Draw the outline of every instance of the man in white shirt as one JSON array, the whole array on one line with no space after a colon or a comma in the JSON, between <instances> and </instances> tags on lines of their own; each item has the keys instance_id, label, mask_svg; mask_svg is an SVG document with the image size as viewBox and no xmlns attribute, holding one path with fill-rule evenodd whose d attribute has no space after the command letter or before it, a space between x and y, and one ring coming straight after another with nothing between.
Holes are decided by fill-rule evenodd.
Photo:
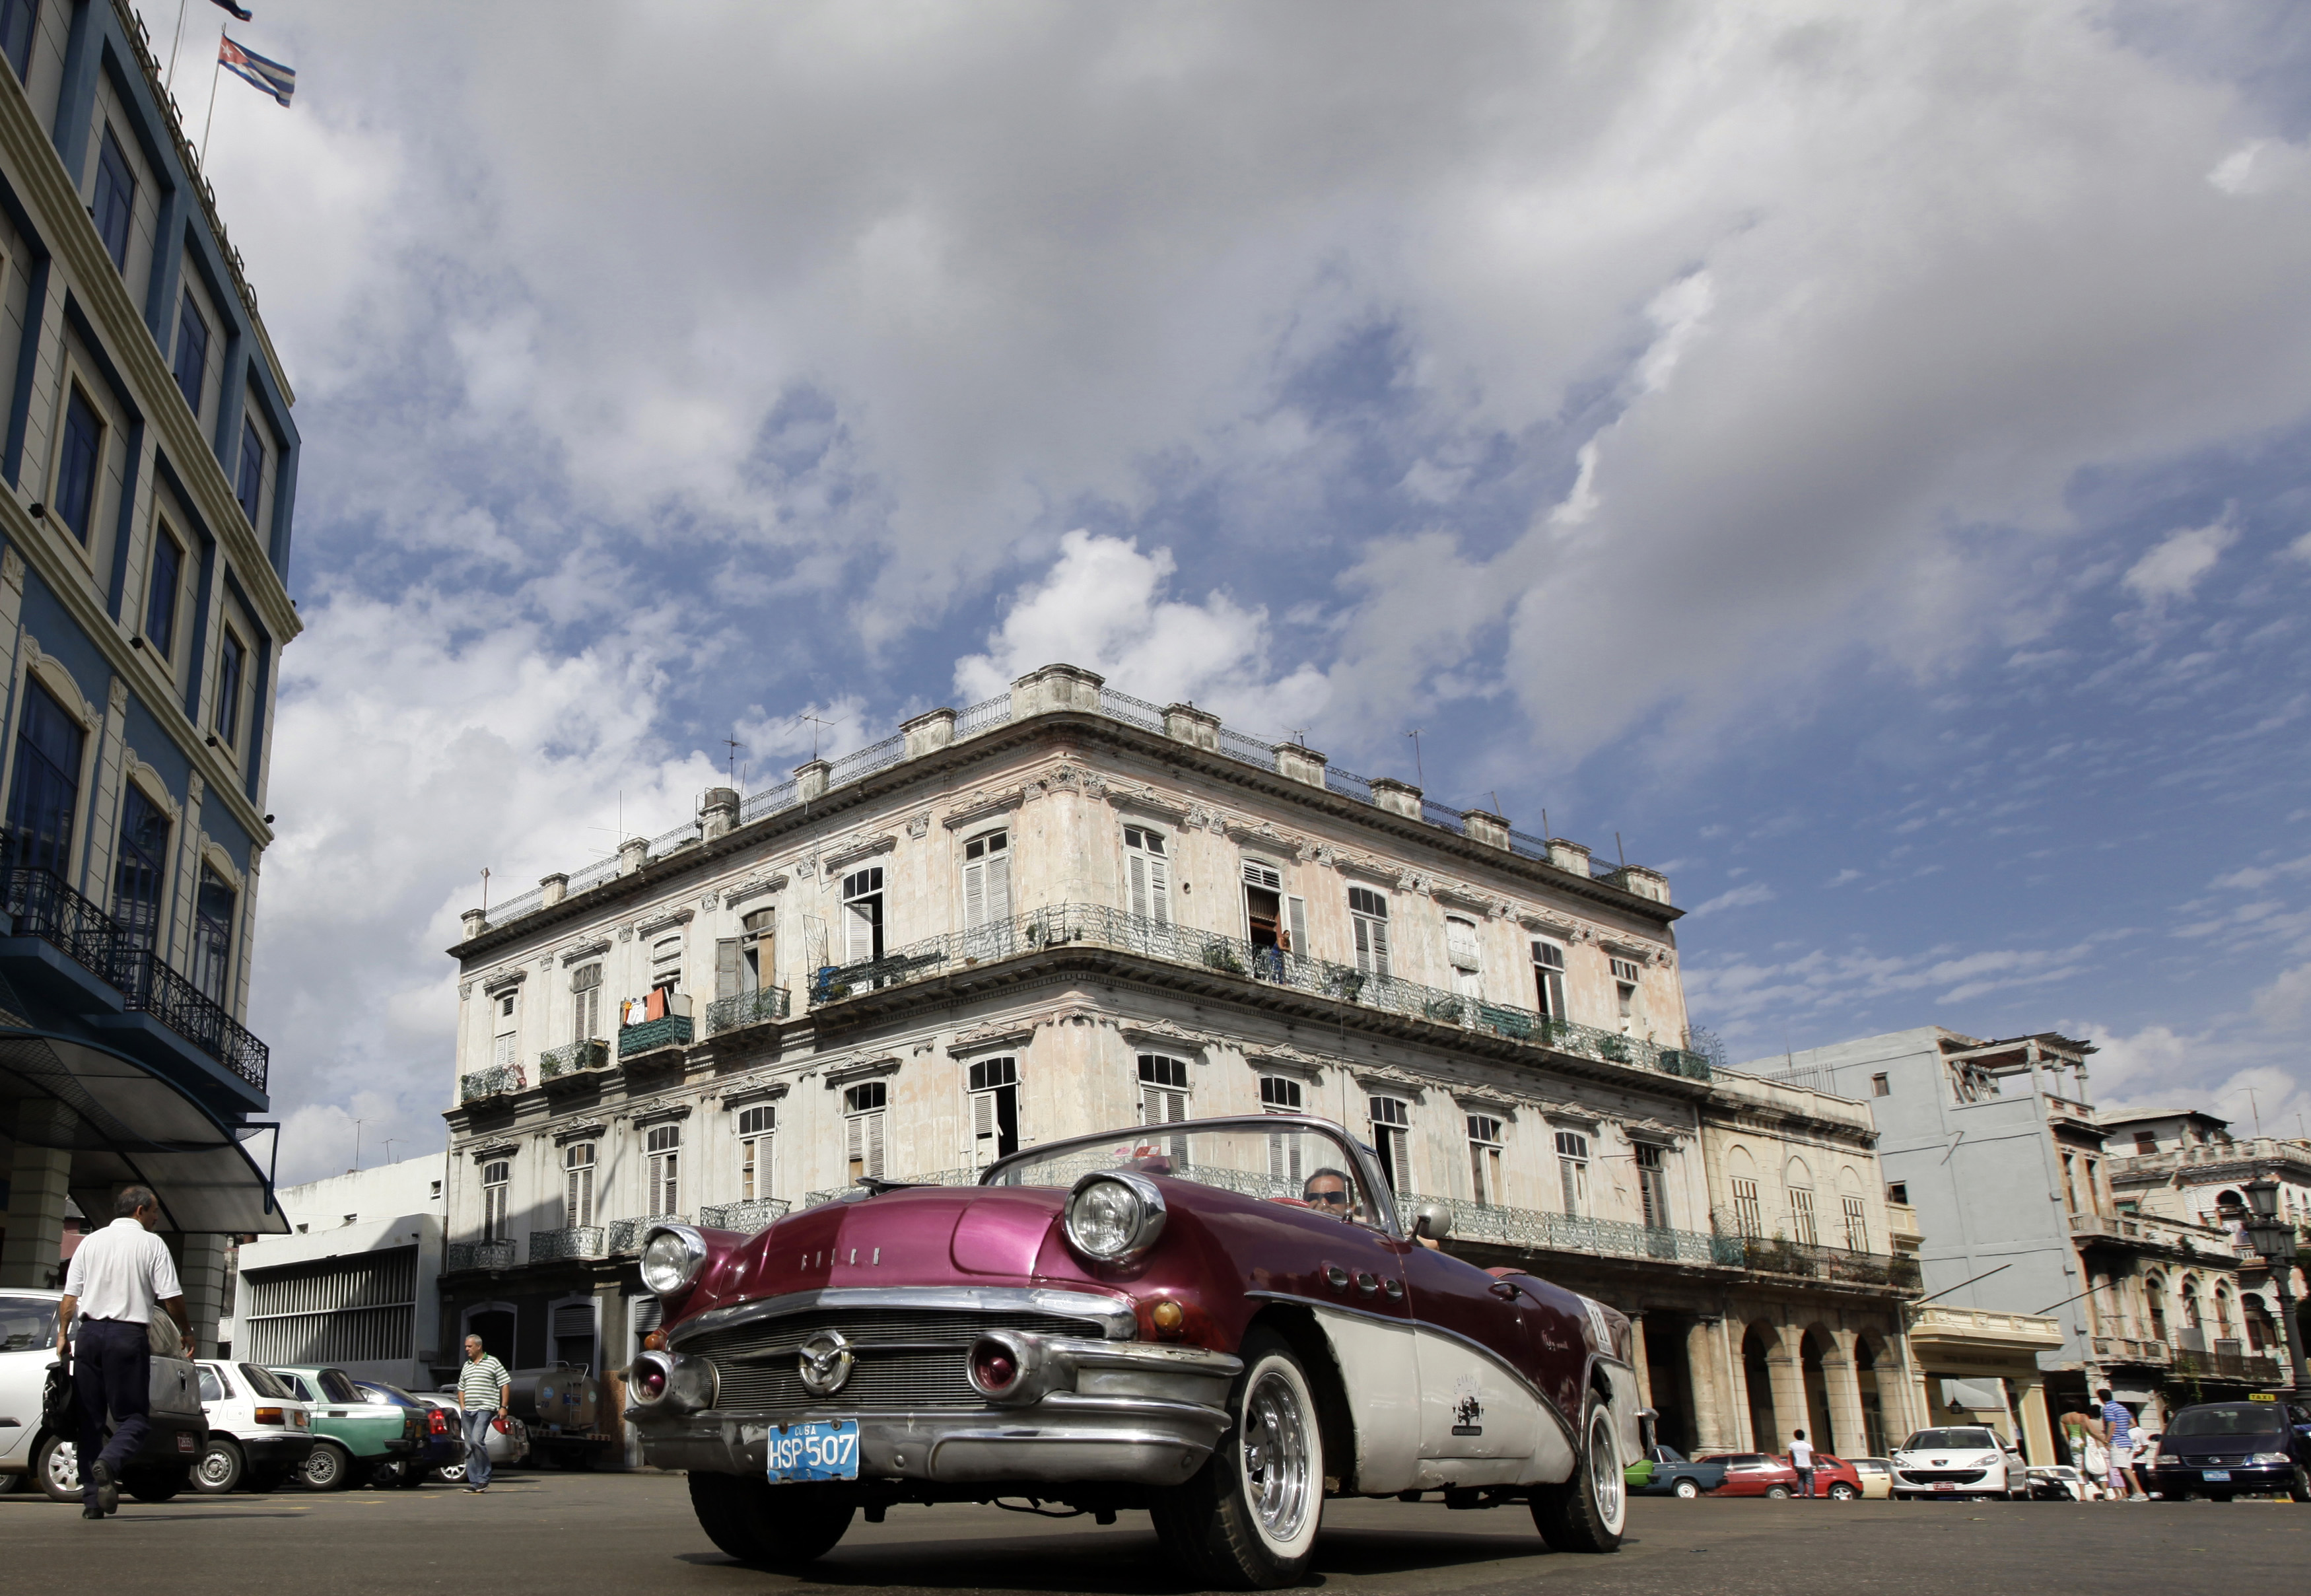
<instances>
[{"instance_id":1,"label":"man in white shirt","mask_svg":"<svg viewBox=\"0 0 2311 1596\"><path fill-rule=\"evenodd\" d=\"M113 1224L84 1239L73 1255L57 1317L57 1350L60 1356L74 1356L67 1337L76 1316L80 1323L74 1372L81 1422L78 1458L83 1493L83 1518L98 1519L118 1511L118 1472L140 1452L149 1432L151 1321L162 1309L173 1320L185 1357L196 1352L175 1263L155 1231L161 1223L157 1197L149 1188L132 1184L118 1194ZM118 1422L109 1443L103 1433L108 1411Z\"/></svg>"},{"instance_id":2,"label":"man in white shirt","mask_svg":"<svg viewBox=\"0 0 2311 1596\"><path fill-rule=\"evenodd\" d=\"M1798 1478L1798 1495L1809 1498L1814 1496L1814 1452L1803 1428L1794 1430L1790 1448L1791 1463Z\"/></svg>"}]
</instances>

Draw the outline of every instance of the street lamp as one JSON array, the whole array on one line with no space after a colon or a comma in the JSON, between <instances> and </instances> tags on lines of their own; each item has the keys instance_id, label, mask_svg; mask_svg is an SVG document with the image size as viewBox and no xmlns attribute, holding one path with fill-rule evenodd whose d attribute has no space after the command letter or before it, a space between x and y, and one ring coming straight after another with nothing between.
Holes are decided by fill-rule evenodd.
<instances>
[{"instance_id":1,"label":"street lamp","mask_svg":"<svg viewBox=\"0 0 2311 1596\"><path fill-rule=\"evenodd\" d=\"M2293 1225L2279 1215L2280 1184L2269 1176L2258 1176L2244 1188L2250 1207L2246 1226L2250 1243L2266 1263L2280 1311L2280 1327L2286 1344L2293 1389L2299 1394L2310 1387L2302 1345L2302 1337L2289 1294L2292 1271L2298 1252Z\"/></svg>"}]
</instances>

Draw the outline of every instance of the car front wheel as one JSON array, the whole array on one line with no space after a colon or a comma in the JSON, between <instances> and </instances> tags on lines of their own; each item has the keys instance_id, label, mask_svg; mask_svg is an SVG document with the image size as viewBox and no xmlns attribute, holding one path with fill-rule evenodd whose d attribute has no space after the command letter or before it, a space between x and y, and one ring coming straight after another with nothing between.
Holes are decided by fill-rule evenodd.
<instances>
[{"instance_id":1,"label":"car front wheel","mask_svg":"<svg viewBox=\"0 0 2311 1596\"><path fill-rule=\"evenodd\" d=\"M195 1467L193 1483L196 1492L207 1495L227 1495L237 1489L242 1482L246 1470L245 1458L240 1447L230 1439L213 1439Z\"/></svg>"},{"instance_id":2,"label":"car front wheel","mask_svg":"<svg viewBox=\"0 0 2311 1596\"><path fill-rule=\"evenodd\" d=\"M1311 1559L1322 1510L1324 1452L1316 1404L1304 1372L1286 1341L1269 1330L1257 1330L1246 1339L1241 1353L1245 1365L1231 1403L1235 1423L1193 1478L1159 1494L1150 1507L1157 1532L1174 1559L1193 1577L1213 1587L1271 1590L1300 1582ZM1622 1476L1617 1465L1612 1474L1617 1489Z\"/></svg>"},{"instance_id":3,"label":"car front wheel","mask_svg":"<svg viewBox=\"0 0 2311 1596\"><path fill-rule=\"evenodd\" d=\"M830 1551L847 1531L855 1510L849 1504L825 1499L809 1487L772 1486L763 1478L692 1471L687 1478L693 1511L702 1529L719 1549L742 1563L779 1572L798 1571Z\"/></svg>"},{"instance_id":4,"label":"car front wheel","mask_svg":"<svg viewBox=\"0 0 2311 1596\"><path fill-rule=\"evenodd\" d=\"M1610 1408L1592 1397L1585 1413L1574 1475L1560 1485L1534 1487L1530 1494L1530 1511L1537 1528L1553 1551L1607 1553L1619 1549L1626 1523L1626 1504Z\"/></svg>"}]
</instances>

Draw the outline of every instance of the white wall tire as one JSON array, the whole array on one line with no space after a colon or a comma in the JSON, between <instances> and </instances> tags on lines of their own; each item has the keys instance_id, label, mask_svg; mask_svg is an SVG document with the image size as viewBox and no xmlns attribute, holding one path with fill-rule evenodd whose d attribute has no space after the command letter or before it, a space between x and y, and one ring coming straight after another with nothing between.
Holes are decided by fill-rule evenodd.
<instances>
[{"instance_id":1,"label":"white wall tire","mask_svg":"<svg viewBox=\"0 0 2311 1596\"><path fill-rule=\"evenodd\" d=\"M1530 1511L1537 1528L1553 1551L1606 1553L1618 1550L1626 1526L1627 1497L1611 1408L1592 1397L1585 1408L1573 1476L1557 1485L1534 1487L1530 1493Z\"/></svg>"},{"instance_id":2,"label":"white wall tire","mask_svg":"<svg viewBox=\"0 0 2311 1596\"><path fill-rule=\"evenodd\" d=\"M1321 1526L1326 1464L1319 1407L1304 1370L1287 1341L1270 1331L1256 1329L1240 1349L1245 1366L1230 1398L1234 1423L1194 1478L1159 1496L1150 1507L1160 1538L1186 1572L1201 1583L1225 1589L1274 1589L1299 1583L1308 1568Z\"/></svg>"}]
</instances>

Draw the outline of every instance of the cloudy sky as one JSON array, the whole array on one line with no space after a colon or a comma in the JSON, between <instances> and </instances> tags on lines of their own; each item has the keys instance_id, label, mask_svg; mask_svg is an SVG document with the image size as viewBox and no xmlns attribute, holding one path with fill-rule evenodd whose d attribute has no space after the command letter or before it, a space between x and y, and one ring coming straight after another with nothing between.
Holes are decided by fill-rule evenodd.
<instances>
[{"instance_id":1,"label":"cloudy sky","mask_svg":"<svg viewBox=\"0 0 2311 1596\"><path fill-rule=\"evenodd\" d=\"M2311 1108L2311 810L2304 736L2311 722L2311 25L2284 3L1550 5L339 4L262 0L235 37L299 70L293 110L224 80L208 164L294 383L305 445L292 585L310 628L286 656L253 1025L272 1043L288 1178L369 1161L439 1146L451 1084L452 942L486 865L500 896L683 821L737 739L756 785L807 757L813 712L840 750L1060 658L1156 702L1190 696L1271 737L1295 728L1348 770L1412 777L1450 802L1481 802L1670 873L1693 1013L1740 1059L1927 1022L1988 1036L2052 1028L2096 1038L2104 1100L2190 1103L2292 1135ZM174 86L197 129L218 13L192 4ZM165 59L178 5L143 0Z\"/></svg>"}]
</instances>

